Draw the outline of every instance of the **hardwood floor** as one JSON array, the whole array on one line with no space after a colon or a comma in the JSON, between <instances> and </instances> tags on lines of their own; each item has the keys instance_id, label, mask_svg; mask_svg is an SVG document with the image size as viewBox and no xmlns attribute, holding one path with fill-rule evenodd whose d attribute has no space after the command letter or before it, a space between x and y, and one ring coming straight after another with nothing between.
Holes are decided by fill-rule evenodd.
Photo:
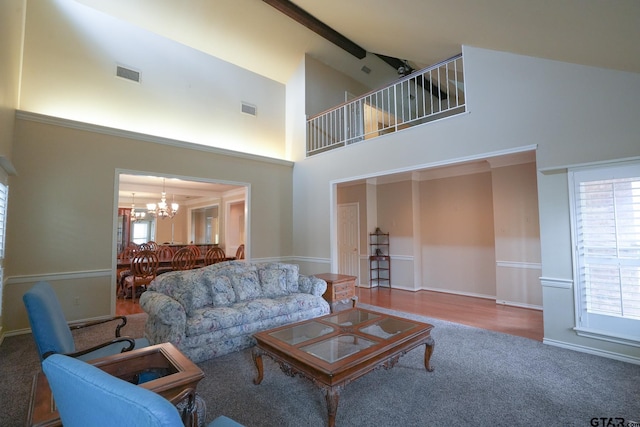
<instances>
[{"instance_id":1,"label":"hardwood floor","mask_svg":"<svg viewBox=\"0 0 640 427\"><path fill-rule=\"evenodd\" d=\"M359 302L372 305L416 314L510 334L541 341L543 337L543 316L541 311L496 304L493 300L429 291L420 291L414 292L402 290L382 288L358 288L356 292L359 298ZM118 299L116 306L116 315L128 315L142 312L138 302L134 303L129 299Z\"/></svg>"},{"instance_id":2,"label":"hardwood floor","mask_svg":"<svg viewBox=\"0 0 640 427\"><path fill-rule=\"evenodd\" d=\"M130 299L117 298L116 303L116 311L115 315L119 316L122 315L130 315L144 312L140 307L136 299L135 303Z\"/></svg>"},{"instance_id":3,"label":"hardwood floor","mask_svg":"<svg viewBox=\"0 0 640 427\"><path fill-rule=\"evenodd\" d=\"M542 342L543 336L543 311L496 304L494 300L478 298L424 290L416 292L384 288L359 288L357 291L359 302L439 319L537 340Z\"/></svg>"}]
</instances>

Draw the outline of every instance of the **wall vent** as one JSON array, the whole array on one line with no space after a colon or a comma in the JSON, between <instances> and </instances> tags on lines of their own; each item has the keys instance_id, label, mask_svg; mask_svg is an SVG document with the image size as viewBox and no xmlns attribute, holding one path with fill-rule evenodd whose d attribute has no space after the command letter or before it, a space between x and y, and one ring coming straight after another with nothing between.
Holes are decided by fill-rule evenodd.
<instances>
[{"instance_id":1,"label":"wall vent","mask_svg":"<svg viewBox=\"0 0 640 427\"><path fill-rule=\"evenodd\" d=\"M139 83L140 81L140 72L127 68L121 66L117 66L116 75L119 77Z\"/></svg>"},{"instance_id":2,"label":"wall vent","mask_svg":"<svg viewBox=\"0 0 640 427\"><path fill-rule=\"evenodd\" d=\"M242 105L241 109L242 113L248 114L254 116L258 115L257 114L257 106L253 105L243 102L242 101Z\"/></svg>"}]
</instances>

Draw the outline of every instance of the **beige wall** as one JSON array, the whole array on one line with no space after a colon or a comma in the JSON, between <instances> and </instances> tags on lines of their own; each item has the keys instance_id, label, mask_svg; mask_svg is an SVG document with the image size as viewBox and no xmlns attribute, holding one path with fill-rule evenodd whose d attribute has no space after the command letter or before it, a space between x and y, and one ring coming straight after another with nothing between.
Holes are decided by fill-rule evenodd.
<instances>
[{"instance_id":1,"label":"beige wall","mask_svg":"<svg viewBox=\"0 0 640 427\"><path fill-rule=\"evenodd\" d=\"M19 102L19 88L22 48L22 43L24 27L24 14L26 7L26 0L8 0L0 2L0 157L2 161L0 169L0 182L8 184L8 174L13 173L12 154L15 112ZM4 312L0 306L0 341L5 329L5 316ZM4 278L0 276L0 304L4 297ZM0 259L0 268L7 264Z\"/></svg>"},{"instance_id":2,"label":"beige wall","mask_svg":"<svg viewBox=\"0 0 640 427\"><path fill-rule=\"evenodd\" d=\"M394 287L411 290L428 289L492 298L501 303L537 308L541 308L540 259L535 163L496 167L489 172L444 179L421 181L406 181L375 185L375 212L368 211L366 184L340 186L337 193L338 204L355 203L359 204L361 243L361 275L363 284L368 283L369 269L367 260L368 238L367 217L375 217L377 225L390 234L392 262L392 283Z\"/></svg>"},{"instance_id":3,"label":"beige wall","mask_svg":"<svg viewBox=\"0 0 640 427\"><path fill-rule=\"evenodd\" d=\"M498 301L529 307L542 307L542 292L539 279L541 274L540 253L540 239L537 194L536 163L529 163L497 168L492 169L493 200L496 264L496 297Z\"/></svg>"},{"instance_id":4,"label":"beige wall","mask_svg":"<svg viewBox=\"0 0 640 427\"><path fill-rule=\"evenodd\" d=\"M409 289L414 289L413 260L413 242L415 237L419 239L419 235L414 237L412 203L413 198L411 181L405 181L387 184L377 184L376 189L376 212L373 216L377 219L374 227L369 228L368 233L373 232L377 226L384 232L388 232L390 236L391 274L391 285L396 288ZM369 277L368 273L363 277Z\"/></svg>"},{"instance_id":5,"label":"beige wall","mask_svg":"<svg viewBox=\"0 0 640 427\"><path fill-rule=\"evenodd\" d=\"M164 219L160 218L156 219L156 234L155 238L157 243L161 244L167 242L172 242L179 244L186 244L190 243L190 234L187 228L187 222L188 211L182 205L176 215L171 219Z\"/></svg>"},{"instance_id":6,"label":"beige wall","mask_svg":"<svg viewBox=\"0 0 640 427\"><path fill-rule=\"evenodd\" d=\"M214 179L250 185L251 251L253 257L286 257L292 254L291 213L292 163L278 160L258 160L178 147L35 121L28 119L17 120L14 153L14 161L21 174L10 179L12 195L8 216L6 273L7 281L4 303L6 331L10 332L27 328L28 324L21 300L22 295L34 282L43 279L51 281L67 309L66 314L69 320L107 315L114 309L115 290L113 276L115 252L114 229L117 200L115 190L117 169L145 171L153 174Z\"/></svg>"},{"instance_id":7,"label":"beige wall","mask_svg":"<svg viewBox=\"0 0 640 427\"><path fill-rule=\"evenodd\" d=\"M487 173L468 175L424 181L421 185L420 199L421 203L422 258L424 286L429 289L440 289L470 295L490 297L495 296L495 258L491 174Z\"/></svg>"},{"instance_id":8,"label":"beige wall","mask_svg":"<svg viewBox=\"0 0 640 427\"><path fill-rule=\"evenodd\" d=\"M24 26L24 13L26 6L26 0L3 0L0 4L0 121L0 156L11 159L12 143L14 124L14 114L19 102L19 88L22 48L22 42Z\"/></svg>"}]
</instances>

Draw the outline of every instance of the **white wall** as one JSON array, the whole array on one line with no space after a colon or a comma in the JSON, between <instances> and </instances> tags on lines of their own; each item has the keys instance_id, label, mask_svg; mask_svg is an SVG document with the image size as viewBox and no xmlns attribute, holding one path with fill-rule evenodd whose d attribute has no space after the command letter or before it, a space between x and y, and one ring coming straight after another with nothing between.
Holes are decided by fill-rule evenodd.
<instances>
[{"instance_id":1,"label":"white wall","mask_svg":"<svg viewBox=\"0 0 640 427\"><path fill-rule=\"evenodd\" d=\"M331 219L327 214L332 202L329 189L334 183L396 171L460 161L537 146L537 168L545 172L538 174L542 276L555 280L552 287L545 287L543 293L545 341L596 352L610 352L621 357L640 357L640 349L578 337L572 331L573 289L562 285L572 279L571 254L566 174L561 166L640 156L640 121L637 116L640 106L640 75L576 65L468 47L463 47L468 114L421 126L309 158L297 163L294 169L294 181L299 189L294 192L294 253L299 256L329 257L331 247Z\"/></svg>"},{"instance_id":2,"label":"white wall","mask_svg":"<svg viewBox=\"0 0 640 427\"><path fill-rule=\"evenodd\" d=\"M211 146L285 159L285 86L189 47L166 39L72 0L29 1L27 9L24 64L20 109L32 112ZM114 76L118 64L141 71L140 84ZM241 112L242 101L257 106L257 116L251 116Z\"/></svg>"},{"instance_id":3,"label":"white wall","mask_svg":"<svg viewBox=\"0 0 640 427\"><path fill-rule=\"evenodd\" d=\"M307 55L305 59L306 83L306 106L305 110L307 115L310 116L317 114L341 104L345 102L345 91L357 96L370 91L372 89L339 72L325 64Z\"/></svg>"}]
</instances>

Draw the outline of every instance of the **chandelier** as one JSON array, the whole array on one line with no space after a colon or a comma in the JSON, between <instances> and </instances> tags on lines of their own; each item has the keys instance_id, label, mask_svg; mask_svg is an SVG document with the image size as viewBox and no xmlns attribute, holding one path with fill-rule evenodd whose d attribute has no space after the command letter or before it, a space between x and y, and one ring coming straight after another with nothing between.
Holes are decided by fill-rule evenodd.
<instances>
[{"instance_id":1,"label":"chandelier","mask_svg":"<svg viewBox=\"0 0 640 427\"><path fill-rule=\"evenodd\" d=\"M132 193L132 198L131 213L130 217L131 221L136 222L134 221L139 221L145 218L146 214L145 212L136 212L135 207L135 193Z\"/></svg>"},{"instance_id":2,"label":"chandelier","mask_svg":"<svg viewBox=\"0 0 640 427\"><path fill-rule=\"evenodd\" d=\"M177 214L179 207L178 203L173 202L169 205L166 201L165 180L163 177L163 190L161 194L161 198L160 202L156 204L152 203L147 204L148 213L162 219L167 218L173 218Z\"/></svg>"}]
</instances>

